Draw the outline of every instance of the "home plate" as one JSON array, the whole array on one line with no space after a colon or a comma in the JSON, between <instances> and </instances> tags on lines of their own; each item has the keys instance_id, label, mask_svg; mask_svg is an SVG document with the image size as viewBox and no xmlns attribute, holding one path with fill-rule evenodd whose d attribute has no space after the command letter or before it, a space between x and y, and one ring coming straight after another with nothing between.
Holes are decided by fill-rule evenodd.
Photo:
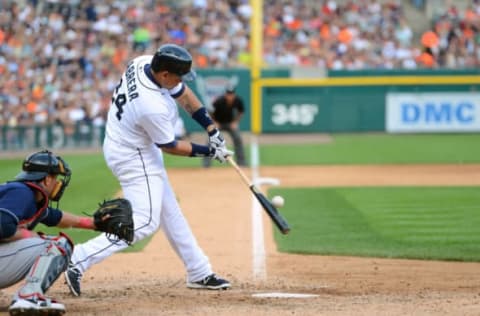
<instances>
[{"instance_id":1,"label":"home plate","mask_svg":"<svg viewBox=\"0 0 480 316\"><path fill-rule=\"evenodd\" d=\"M268 293L258 293L252 294L252 297L263 298L310 298L316 297L320 296L315 294L301 293L291 293L275 292L272 292Z\"/></svg>"}]
</instances>

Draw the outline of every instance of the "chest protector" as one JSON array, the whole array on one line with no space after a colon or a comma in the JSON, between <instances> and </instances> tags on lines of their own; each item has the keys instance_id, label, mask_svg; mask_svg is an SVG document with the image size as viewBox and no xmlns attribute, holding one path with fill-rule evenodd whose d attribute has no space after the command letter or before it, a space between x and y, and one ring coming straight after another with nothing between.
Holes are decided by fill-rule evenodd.
<instances>
[{"instance_id":1,"label":"chest protector","mask_svg":"<svg viewBox=\"0 0 480 316\"><path fill-rule=\"evenodd\" d=\"M37 191L41 193L43 197L42 202L43 200L43 204L39 207L37 205L37 210L30 218L24 219L19 222L19 225L24 227L30 230L34 229L34 228L42 218L42 216L47 208L49 202L49 198L45 191L37 184L32 182L22 182L26 185L31 188L35 191Z\"/></svg>"}]
</instances>

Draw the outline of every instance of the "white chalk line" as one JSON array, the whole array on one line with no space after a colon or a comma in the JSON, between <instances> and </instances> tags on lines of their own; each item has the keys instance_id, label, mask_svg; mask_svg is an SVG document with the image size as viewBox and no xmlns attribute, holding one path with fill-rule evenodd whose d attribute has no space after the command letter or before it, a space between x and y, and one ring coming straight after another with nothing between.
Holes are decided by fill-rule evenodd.
<instances>
[{"instance_id":1,"label":"white chalk line","mask_svg":"<svg viewBox=\"0 0 480 316\"><path fill-rule=\"evenodd\" d=\"M266 260L262 214L262 209L259 203L252 194L252 259L253 281L265 281L267 276L266 265ZM258 141L256 136L252 135L250 144L251 152L250 157L252 178L252 182L255 183L258 181L259 177L258 169L259 165L259 154Z\"/></svg>"},{"instance_id":2,"label":"white chalk line","mask_svg":"<svg viewBox=\"0 0 480 316\"><path fill-rule=\"evenodd\" d=\"M256 293L252 294L252 297L261 298L313 298L318 297L320 296L316 294L302 293L296 293L276 292L271 292L267 293Z\"/></svg>"}]
</instances>

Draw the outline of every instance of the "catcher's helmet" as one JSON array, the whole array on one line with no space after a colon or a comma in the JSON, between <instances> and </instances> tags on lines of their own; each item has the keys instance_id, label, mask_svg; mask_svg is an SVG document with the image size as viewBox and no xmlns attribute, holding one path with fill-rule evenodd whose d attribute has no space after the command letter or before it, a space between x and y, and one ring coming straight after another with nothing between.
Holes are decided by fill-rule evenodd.
<instances>
[{"instance_id":1,"label":"catcher's helmet","mask_svg":"<svg viewBox=\"0 0 480 316\"><path fill-rule=\"evenodd\" d=\"M171 72L181 76L183 80L189 81L194 79L196 75L194 70L191 69L192 63L192 57L186 49L175 44L165 44L160 46L157 51L154 55L151 62L151 68L154 72L165 71Z\"/></svg>"},{"instance_id":2,"label":"catcher's helmet","mask_svg":"<svg viewBox=\"0 0 480 316\"><path fill-rule=\"evenodd\" d=\"M22 171L14 178L18 181L39 181L43 179L48 175L60 175L64 177L64 179L60 181L59 185L52 194L51 199L55 201L59 200L70 180L71 175L71 171L67 163L60 157L47 150L43 150L30 155L22 162Z\"/></svg>"}]
</instances>

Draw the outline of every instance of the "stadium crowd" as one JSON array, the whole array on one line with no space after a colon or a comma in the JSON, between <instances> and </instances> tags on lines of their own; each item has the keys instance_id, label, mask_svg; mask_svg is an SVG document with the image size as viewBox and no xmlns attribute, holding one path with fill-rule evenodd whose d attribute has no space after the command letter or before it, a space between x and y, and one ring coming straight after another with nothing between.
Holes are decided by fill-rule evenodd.
<instances>
[{"instance_id":1,"label":"stadium crowd","mask_svg":"<svg viewBox=\"0 0 480 316\"><path fill-rule=\"evenodd\" d=\"M249 21L252 11L248 0L135 1L131 0L84 1L76 0L25 0L0 2L0 125L16 126L57 122L64 126L67 133L73 132L71 127L77 122L85 121L99 126L103 125L113 89L126 61L137 55L154 52L161 43L172 42L186 46L193 54L196 68L217 67L247 67L249 63ZM432 21L432 28L416 39L403 11L401 1L380 2L376 0L364 0L348 1L341 5L333 0L313 1L291 0L264 0L264 66L301 66L348 70L372 68L380 69L451 68L470 68L480 66L480 1L474 0L466 12L460 12L453 6L444 14Z\"/></svg>"}]
</instances>

